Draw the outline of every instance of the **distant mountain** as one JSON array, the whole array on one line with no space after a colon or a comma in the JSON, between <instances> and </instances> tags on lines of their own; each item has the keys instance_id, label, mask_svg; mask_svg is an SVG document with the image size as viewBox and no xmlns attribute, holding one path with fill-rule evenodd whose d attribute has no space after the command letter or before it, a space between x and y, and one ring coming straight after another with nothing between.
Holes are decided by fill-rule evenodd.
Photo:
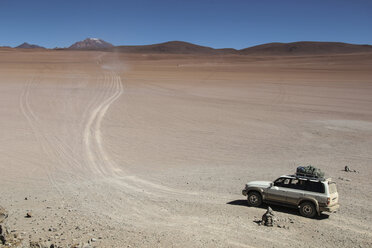
<instances>
[{"instance_id":1,"label":"distant mountain","mask_svg":"<svg viewBox=\"0 0 372 248\"><path fill-rule=\"evenodd\" d=\"M87 39L75 43L68 48L68 49L85 50L99 50L106 49L114 47L113 45L103 40L96 38L87 38Z\"/></svg>"},{"instance_id":2,"label":"distant mountain","mask_svg":"<svg viewBox=\"0 0 372 248\"><path fill-rule=\"evenodd\" d=\"M251 47L245 49L239 50L239 54L248 55L309 55L332 54L354 53L365 52L372 52L372 45L359 45L337 42L321 42L301 41L303 42L283 43L269 43Z\"/></svg>"},{"instance_id":3,"label":"distant mountain","mask_svg":"<svg viewBox=\"0 0 372 248\"><path fill-rule=\"evenodd\" d=\"M179 54L217 54L234 53L237 51L234 49L216 49L209 47L196 45L191 43L180 41L172 41L168 42L150 45L134 46L118 46L111 50L118 52L133 53L158 53Z\"/></svg>"},{"instance_id":4,"label":"distant mountain","mask_svg":"<svg viewBox=\"0 0 372 248\"><path fill-rule=\"evenodd\" d=\"M34 44L30 44L25 42L25 43L22 44L16 47L17 48L33 49L39 48L40 49L45 49L45 48Z\"/></svg>"}]
</instances>

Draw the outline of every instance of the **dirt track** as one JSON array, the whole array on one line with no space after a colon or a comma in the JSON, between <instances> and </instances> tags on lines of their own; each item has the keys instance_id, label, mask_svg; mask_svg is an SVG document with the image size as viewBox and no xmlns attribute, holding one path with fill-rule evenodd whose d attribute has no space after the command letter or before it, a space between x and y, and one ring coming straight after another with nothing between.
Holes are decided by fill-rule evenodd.
<instances>
[{"instance_id":1,"label":"dirt track","mask_svg":"<svg viewBox=\"0 0 372 248\"><path fill-rule=\"evenodd\" d=\"M301 57L264 57L168 55L120 55L112 53L53 51L30 52L19 51L0 51L0 204L9 211L9 225L23 235L25 240L37 241L41 239L65 246L87 241L91 238L97 239L92 245L99 247L263 247L370 247L372 243L372 188L370 184L372 156L372 54ZM338 183L341 207L340 212L313 220L300 217L295 210L273 207L280 219L294 221L284 224L290 229L259 227L253 220L261 217L265 208L247 208L241 189L248 180L273 180L280 175L293 172L297 165L309 163L320 167ZM346 164L360 173L346 173L341 171ZM32 211L33 218L23 218L27 211Z\"/></svg>"}]
</instances>

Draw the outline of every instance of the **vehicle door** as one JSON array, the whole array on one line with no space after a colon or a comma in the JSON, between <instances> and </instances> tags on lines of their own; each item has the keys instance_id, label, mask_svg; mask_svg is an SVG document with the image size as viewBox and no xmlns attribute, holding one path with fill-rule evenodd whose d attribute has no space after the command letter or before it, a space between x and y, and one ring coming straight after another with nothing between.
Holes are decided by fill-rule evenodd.
<instances>
[{"instance_id":1,"label":"vehicle door","mask_svg":"<svg viewBox=\"0 0 372 248\"><path fill-rule=\"evenodd\" d=\"M286 201L286 187L290 182L291 179L289 178L278 178L278 179L274 181L273 186L272 185L269 189L268 187L267 193L266 200L270 201L281 202L285 203Z\"/></svg>"},{"instance_id":2,"label":"vehicle door","mask_svg":"<svg viewBox=\"0 0 372 248\"><path fill-rule=\"evenodd\" d=\"M295 179L291 179L290 183L286 185L287 189L286 190L286 201L287 203L292 205L296 205L299 199L303 196L304 196L305 182L304 180L299 180L301 179L293 178Z\"/></svg>"}]
</instances>

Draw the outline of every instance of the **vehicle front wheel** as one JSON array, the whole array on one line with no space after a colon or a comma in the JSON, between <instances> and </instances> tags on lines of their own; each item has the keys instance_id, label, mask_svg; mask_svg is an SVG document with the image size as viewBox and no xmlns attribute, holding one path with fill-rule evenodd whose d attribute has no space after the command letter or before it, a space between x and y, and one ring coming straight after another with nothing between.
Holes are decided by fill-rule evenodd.
<instances>
[{"instance_id":1,"label":"vehicle front wheel","mask_svg":"<svg viewBox=\"0 0 372 248\"><path fill-rule=\"evenodd\" d=\"M258 207L259 206L262 204L262 198L260 193L259 195L259 193L255 191L252 191L248 193L247 202L248 200L248 206Z\"/></svg>"},{"instance_id":2,"label":"vehicle front wheel","mask_svg":"<svg viewBox=\"0 0 372 248\"><path fill-rule=\"evenodd\" d=\"M299 210L301 215L308 218L313 218L316 214L316 209L314 204L310 202L304 202L300 204L300 206Z\"/></svg>"}]
</instances>

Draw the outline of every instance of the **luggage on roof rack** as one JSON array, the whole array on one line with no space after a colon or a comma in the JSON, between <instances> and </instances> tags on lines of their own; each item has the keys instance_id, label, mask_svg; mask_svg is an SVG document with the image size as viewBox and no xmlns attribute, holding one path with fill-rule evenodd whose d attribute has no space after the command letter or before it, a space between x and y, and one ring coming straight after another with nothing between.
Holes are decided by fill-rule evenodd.
<instances>
[{"instance_id":1,"label":"luggage on roof rack","mask_svg":"<svg viewBox=\"0 0 372 248\"><path fill-rule=\"evenodd\" d=\"M301 177L305 177L311 179L324 179L324 172L323 172L319 169L313 166L309 165L305 167L301 166L297 167L296 172L296 176Z\"/></svg>"}]
</instances>

